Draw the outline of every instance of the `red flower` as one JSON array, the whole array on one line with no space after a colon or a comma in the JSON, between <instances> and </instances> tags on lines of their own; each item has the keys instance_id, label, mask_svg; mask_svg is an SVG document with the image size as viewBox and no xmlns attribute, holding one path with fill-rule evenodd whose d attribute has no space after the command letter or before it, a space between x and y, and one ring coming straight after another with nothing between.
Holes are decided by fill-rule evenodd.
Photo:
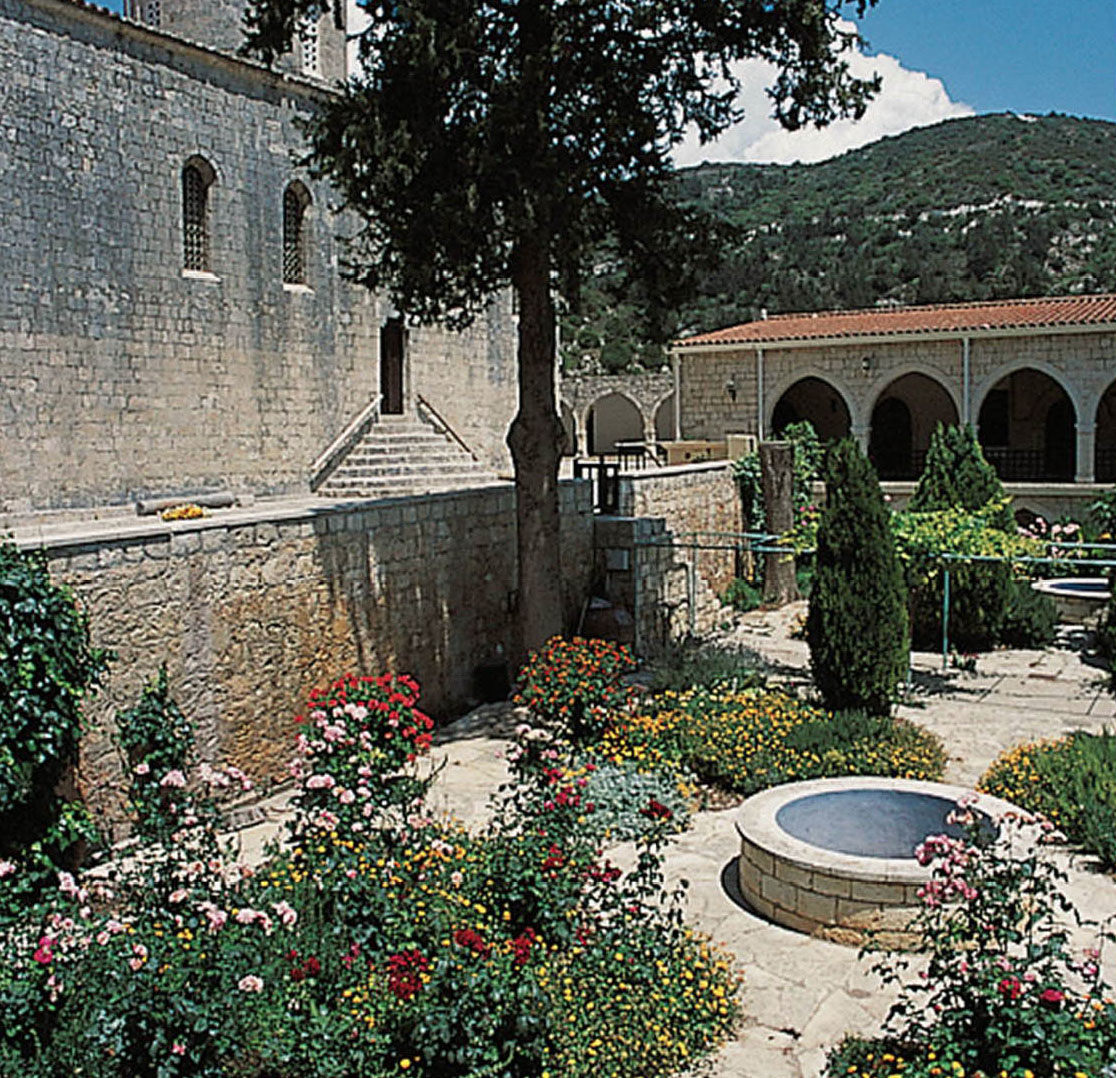
<instances>
[{"instance_id":1,"label":"red flower","mask_svg":"<svg viewBox=\"0 0 1116 1078\"><path fill-rule=\"evenodd\" d=\"M430 961L417 950L412 950L390 956L387 965L389 990L400 1000L409 1000L419 992L423 984L422 975L429 970Z\"/></svg>"},{"instance_id":2,"label":"red flower","mask_svg":"<svg viewBox=\"0 0 1116 1078\"><path fill-rule=\"evenodd\" d=\"M534 930L528 926L521 935L512 940L511 945L514 956L513 961L514 966L524 966L529 959L533 943L539 938Z\"/></svg>"},{"instance_id":3,"label":"red flower","mask_svg":"<svg viewBox=\"0 0 1116 1078\"><path fill-rule=\"evenodd\" d=\"M1007 1000L1014 1001L1018 999L1022 991L1022 985L1018 978L1014 977L1005 977L999 982L998 989L1000 995Z\"/></svg>"},{"instance_id":4,"label":"red flower","mask_svg":"<svg viewBox=\"0 0 1116 1078\"><path fill-rule=\"evenodd\" d=\"M653 820L670 820L673 816L673 811L668 807L659 802L655 798L651 798L647 806L641 810L641 814L646 817Z\"/></svg>"},{"instance_id":5,"label":"red flower","mask_svg":"<svg viewBox=\"0 0 1116 1078\"><path fill-rule=\"evenodd\" d=\"M1062 1003L1065 997L1063 992L1059 990L1051 988L1047 988L1039 996L1040 1002L1047 1007L1056 1008Z\"/></svg>"},{"instance_id":6,"label":"red flower","mask_svg":"<svg viewBox=\"0 0 1116 1078\"><path fill-rule=\"evenodd\" d=\"M469 928L455 930L453 939L456 944L483 958L489 954L491 947L476 930Z\"/></svg>"}]
</instances>

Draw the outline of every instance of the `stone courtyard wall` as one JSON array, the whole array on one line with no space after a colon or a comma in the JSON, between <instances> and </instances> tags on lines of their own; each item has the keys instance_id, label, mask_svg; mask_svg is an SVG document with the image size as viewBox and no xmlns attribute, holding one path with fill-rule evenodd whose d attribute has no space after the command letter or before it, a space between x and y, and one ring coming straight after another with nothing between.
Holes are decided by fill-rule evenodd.
<instances>
[{"instance_id":1,"label":"stone courtyard wall","mask_svg":"<svg viewBox=\"0 0 1116 1078\"><path fill-rule=\"evenodd\" d=\"M423 687L421 706L438 718L453 714L473 701L476 668L508 662L515 583L514 498L510 485L386 502L279 510L262 505L194 521L96 524L44 542L53 578L69 585L90 616L94 643L116 652L108 682L86 709L91 728L83 746L83 783L90 798L103 800L118 771L111 736L116 710L136 703L143 684L166 661L173 694L197 728L202 758L236 764L255 778L282 779L292 744L292 721L310 689L344 673L411 672ZM575 623L592 575L592 518L587 482L561 484L563 581L569 626ZM42 544L25 536L22 546Z\"/></svg>"},{"instance_id":2,"label":"stone courtyard wall","mask_svg":"<svg viewBox=\"0 0 1116 1078\"><path fill-rule=\"evenodd\" d=\"M596 518L597 575L609 600L632 615L632 635L636 652L645 657L657 654L672 640L690 633L704 634L717 627L726 615L718 597L737 574L737 552L728 538L713 533L738 533L742 530L739 488L726 461L621 474L618 515Z\"/></svg>"}]
</instances>

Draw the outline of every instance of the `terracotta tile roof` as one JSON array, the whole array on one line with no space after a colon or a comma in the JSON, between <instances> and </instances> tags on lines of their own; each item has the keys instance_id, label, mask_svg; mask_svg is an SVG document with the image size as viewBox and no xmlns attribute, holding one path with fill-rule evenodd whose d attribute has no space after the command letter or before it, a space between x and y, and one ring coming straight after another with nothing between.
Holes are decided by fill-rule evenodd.
<instances>
[{"instance_id":1,"label":"terracotta tile roof","mask_svg":"<svg viewBox=\"0 0 1116 1078\"><path fill-rule=\"evenodd\" d=\"M898 307L779 315L675 341L677 348L692 348L713 345L800 341L820 339L913 335L924 333L967 332L1023 328L1039 328L1116 323L1116 293L941 305Z\"/></svg>"}]
</instances>

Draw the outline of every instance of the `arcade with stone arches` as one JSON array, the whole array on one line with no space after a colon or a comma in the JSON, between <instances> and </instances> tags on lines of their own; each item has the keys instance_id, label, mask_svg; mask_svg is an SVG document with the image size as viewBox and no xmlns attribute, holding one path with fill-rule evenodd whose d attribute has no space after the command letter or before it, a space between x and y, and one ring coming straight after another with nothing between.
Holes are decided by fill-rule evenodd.
<instances>
[{"instance_id":1,"label":"arcade with stone arches","mask_svg":"<svg viewBox=\"0 0 1116 1078\"><path fill-rule=\"evenodd\" d=\"M1076 473L1077 413L1068 393L1054 377L1040 370L1025 367L1006 374L989 387L977 404L975 427L986 457L1005 481L1073 482ZM915 370L889 381L866 407L868 423L857 432L882 480L917 479L923 469L932 434L938 425L956 425L962 421L958 404L944 380ZM788 387L773 404L769 429L776 437L792 422L808 420L823 441L837 440L854 432L849 404L840 390L819 376L807 376ZM1102 397L1097 410L1096 480L1116 480L1116 381Z\"/></svg>"},{"instance_id":2,"label":"arcade with stone arches","mask_svg":"<svg viewBox=\"0 0 1116 1078\"><path fill-rule=\"evenodd\" d=\"M824 441L852 435L872 459L882 479L911 481L920 475L937 424L972 424L990 462L1005 481L1024 484L1109 483L1116 481L1116 293L778 315L676 341L671 350L676 376L680 438L711 441L738 432L771 439L794 421L809 420Z\"/></svg>"},{"instance_id":3,"label":"arcade with stone arches","mask_svg":"<svg viewBox=\"0 0 1116 1078\"><path fill-rule=\"evenodd\" d=\"M559 406L565 436L563 449L566 456L588 456L616 453L619 447L641 444L660 444L674 439L675 401L673 375L669 372L651 372L644 374L622 375L574 376L561 379Z\"/></svg>"}]
</instances>

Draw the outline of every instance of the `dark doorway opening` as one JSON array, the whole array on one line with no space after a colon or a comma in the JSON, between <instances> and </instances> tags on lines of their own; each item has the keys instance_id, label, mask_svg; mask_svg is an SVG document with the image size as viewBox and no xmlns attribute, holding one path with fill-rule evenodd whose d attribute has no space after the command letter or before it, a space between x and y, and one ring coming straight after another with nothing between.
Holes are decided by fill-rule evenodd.
<instances>
[{"instance_id":1,"label":"dark doorway opening","mask_svg":"<svg viewBox=\"0 0 1116 1078\"><path fill-rule=\"evenodd\" d=\"M380 378L381 412L385 414L403 414L403 372L405 345L405 332L402 319L392 318L385 323L380 332Z\"/></svg>"}]
</instances>

